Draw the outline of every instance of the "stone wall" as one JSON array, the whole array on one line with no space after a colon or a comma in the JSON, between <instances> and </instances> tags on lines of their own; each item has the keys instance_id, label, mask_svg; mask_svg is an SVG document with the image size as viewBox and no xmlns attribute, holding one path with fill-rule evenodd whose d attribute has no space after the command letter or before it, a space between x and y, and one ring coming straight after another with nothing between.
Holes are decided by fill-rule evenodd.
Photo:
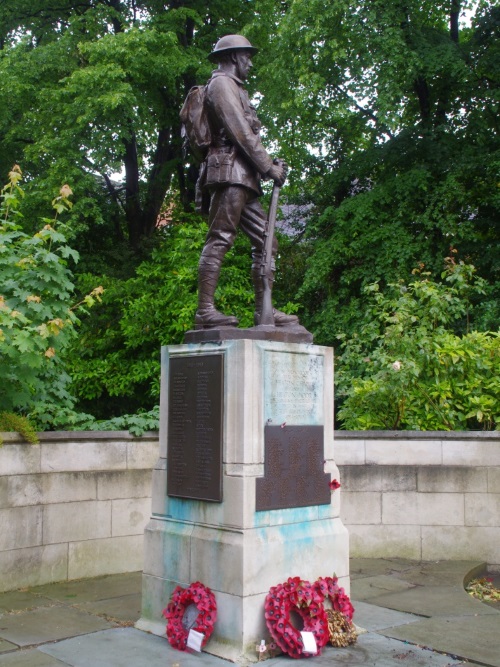
<instances>
[{"instance_id":1,"label":"stone wall","mask_svg":"<svg viewBox=\"0 0 500 667\"><path fill-rule=\"evenodd\" d=\"M155 433L137 439L124 432L62 432L41 434L39 445L28 445L15 434L3 434L4 444L0 449L0 591L56 581L138 570L142 569L143 531L151 512L151 473L158 457L158 438ZM340 468L342 521L349 529L351 555L357 557L396 557L427 560L450 559L480 559L500 568L500 432L453 433L375 432L335 432L335 459Z\"/></svg>"},{"instance_id":2,"label":"stone wall","mask_svg":"<svg viewBox=\"0 0 500 667\"><path fill-rule=\"evenodd\" d=\"M427 560L452 559L482 559L496 568L500 567L500 432L335 432L335 459L340 469L342 487L341 502L341 519L349 529L351 557L396 557Z\"/></svg>"},{"instance_id":3,"label":"stone wall","mask_svg":"<svg viewBox=\"0 0 500 667\"><path fill-rule=\"evenodd\" d=\"M152 469L158 459L158 438L156 434L135 438L127 432L62 432L40 434L40 445L25 444L17 434L2 434L4 443L0 450L0 591L58 581L138 570L142 570L143 532L150 515Z\"/></svg>"}]
</instances>

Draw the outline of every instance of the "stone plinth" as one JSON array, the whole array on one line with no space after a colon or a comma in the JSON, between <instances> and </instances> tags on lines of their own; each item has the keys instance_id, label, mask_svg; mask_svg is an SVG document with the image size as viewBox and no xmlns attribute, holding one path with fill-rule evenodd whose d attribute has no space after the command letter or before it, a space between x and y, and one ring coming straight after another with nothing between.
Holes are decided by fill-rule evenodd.
<instances>
[{"instance_id":1,"label":"stone plinth","mask_svg":"<svg viewBox=\"0 0 500 667\"><path fill-rule=\"evenodd\" d=\"M146 529L142 616L137 627L159 634L166 633L162 613L175 586L200 581L214 591L218 608L217 624L205 651L242 664L256 660L255 644L268 635L265 625L263 603L269 588L295 575L313 581L318 577L336 575L348 592L348 535L339 517L340 490L330 493L328 481L339 477L333 451L333 350L315 345L254 340L231 340L218 343L199 343L163 348L160 442L160 459L154 471L152 517ZM191 465L204 486L203 456L207 457L207 489L218 471L209 466L220 466L223 500L211 501L181 497L183 483L189 496L193 491L188 472L184 473L178 425L169 429L168 420L185 421L197 440L186 444L195 453ZM212 355L222 358L222 380L217 379L207 396L205 374L200 381L188 375L171 378L172 369L193 368L217 367ZM219 408L218 392L222 392L221 457L201 452L203 443L210 440ZM167 461L177 469L174 498L167 484ZM269 494L269 485L257 479L274 480L283 493ZM320 434L323 441L323 452L307 444ZM309 483L321 486L312 505ZM297 494L290 493L290 477L296 478ZM281 437L271 443L275 429L282 429ZM256 506L272 508L256 511ZM189 385L199 381L197 389Z\"/></svg>"}]
</instances>

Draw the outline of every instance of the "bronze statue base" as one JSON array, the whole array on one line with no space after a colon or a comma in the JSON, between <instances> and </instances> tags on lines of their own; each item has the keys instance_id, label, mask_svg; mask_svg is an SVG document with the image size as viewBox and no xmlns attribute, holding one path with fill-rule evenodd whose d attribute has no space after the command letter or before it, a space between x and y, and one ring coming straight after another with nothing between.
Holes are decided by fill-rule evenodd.
<instances>
[{"instance_id":1,"label":"bronze statue base","mask_svg":"<svg viewBox=\"0 0 500 667\"><path fill-rule=\"evenodd\" d=\"M223 327L208 329L203 329L191 330L185 333L184 339L184 343L192 343L219 342L227 340L239 340L243 339L258 340L268 340L277 342L294 343L313 343L313 335L302 326L298 324L290 327L278 327L267 325L260 325L249 328Z\"/></svg>"}]
</instances>

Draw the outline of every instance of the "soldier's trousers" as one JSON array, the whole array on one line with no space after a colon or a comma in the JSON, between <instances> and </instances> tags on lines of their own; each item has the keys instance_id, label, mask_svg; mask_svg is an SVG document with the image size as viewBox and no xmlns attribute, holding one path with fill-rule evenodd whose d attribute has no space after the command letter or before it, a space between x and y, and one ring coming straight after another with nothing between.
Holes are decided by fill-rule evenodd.
<instances>
[{"instance_id":1,"label":"soldier's trousers","mask_svg":"<svg viewBox=\"0 0 500 667\"><path fill-rule=\"evenodd\" d=\"M252 265L255 270L260 266L265 238L264 234L267 221L267 216L255 192L242 186L235 186L217 188L211 192L209 215L209 229L200 260L200 264L215 259L221 261L228 250L233 246L236 235L239 227L249 238L252 245ZM272 252L274 270L274 258L277 252L278 244L274 236Z\"/></svg>"}]
</instances>

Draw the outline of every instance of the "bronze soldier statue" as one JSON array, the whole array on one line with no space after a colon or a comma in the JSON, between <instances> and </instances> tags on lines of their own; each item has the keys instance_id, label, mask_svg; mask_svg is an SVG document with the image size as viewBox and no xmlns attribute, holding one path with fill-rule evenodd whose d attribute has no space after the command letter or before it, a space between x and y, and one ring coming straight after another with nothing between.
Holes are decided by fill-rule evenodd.
<instances>
[{"instance_id":1,"label":"bronze soldier statue","mask_svg":"<svg viewBox=\"0 0 500 667\"><path fill-rule=\"evenodd\" d=\"M287 167L285 163L272 159L262 145L260 138L261 125L243 84L252 66L252 55L257 51L244 36L228 35L219 40L208 59L219 64L206 86L205 106L212 137L206 160L202 166L199 185L210 195L209 216L209 229L199 263L198 274L198 308L195 318L196 329L208 329L218 327L235 327L239 324L236 317L223 314L214 307L214 297L224 256L233 245L238 227L250 238L252 246L252 277L255 290L255 325L260 323L263 295L263 280L261 269L267 216L258 199L262 193L260 179L272 179L279 187L285 182ZM274 327L290 327L298 324L298 318L273 309ZM273 278L277 242L274 237L270 275L265 276L270 283Z\"/></svg>"}]
</instances>

